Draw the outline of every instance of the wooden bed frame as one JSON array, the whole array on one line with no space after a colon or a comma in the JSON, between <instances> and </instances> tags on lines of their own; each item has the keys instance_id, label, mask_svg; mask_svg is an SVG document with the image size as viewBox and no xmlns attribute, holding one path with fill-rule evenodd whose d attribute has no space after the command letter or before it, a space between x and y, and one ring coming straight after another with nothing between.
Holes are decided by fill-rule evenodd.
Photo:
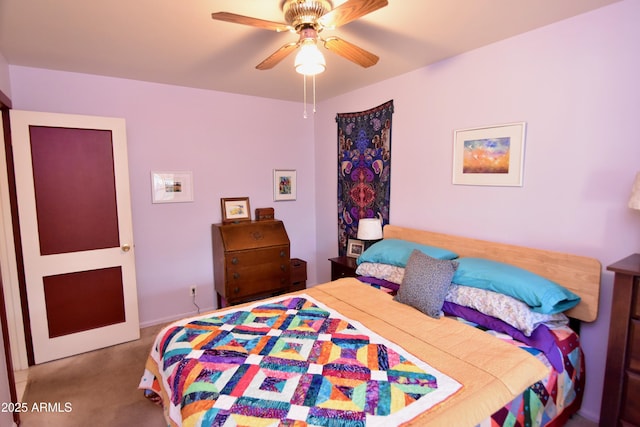
<instances>
[{"instance_id":1,"label":"wooden bed frame","mask_svg":"<svg viewBox=\"0 0 640 427\"><path fill-rule=\"evenodd\" d=\"M385 225L384 230L384 238L400 239L448 249L454 251L461 257L481 257L514 265L538 274L567 288L581 297L581 303L565 313L570 317L587 322L591 322L597 319L600 287L601 264L597 259L557 252L530 248L426 231L391 225Z\"/></svg>"}]
</instances>

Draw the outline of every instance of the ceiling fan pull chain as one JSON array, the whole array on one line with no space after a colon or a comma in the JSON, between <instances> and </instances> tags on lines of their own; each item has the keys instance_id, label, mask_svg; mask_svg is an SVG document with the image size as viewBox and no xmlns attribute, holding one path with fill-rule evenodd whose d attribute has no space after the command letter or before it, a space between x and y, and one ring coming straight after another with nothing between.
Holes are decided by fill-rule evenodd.
<instances>
[{"instance_id":1,"label":"ceiling fan pull chain","mask_svg":"<svg viewBox=\"0 0 640 427\"><path fill-rule=\"evenodd\" d=\"M313 75L313 112L315 115L316 111L316 77L317 76Z\"/></svg>"},{"instance_id":2,"label":"ceiling fan pull chain","mask_svg":"<svg viewBox=\"0 0 640 427\"><path fill-rule=\"evenodd\" d=\"M307 95L306 93L307 91L306 86L307 88L306 77L308 76L304 75L303 76L303 98L304 110L303 117L306 119L308 117L307 112Z\"/></svg>"}]
</instances>

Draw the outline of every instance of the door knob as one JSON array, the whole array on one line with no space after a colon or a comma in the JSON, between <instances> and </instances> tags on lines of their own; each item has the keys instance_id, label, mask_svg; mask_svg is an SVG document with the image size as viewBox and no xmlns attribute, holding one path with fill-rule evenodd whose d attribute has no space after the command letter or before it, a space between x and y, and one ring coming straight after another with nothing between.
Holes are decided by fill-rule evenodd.
<instances>
[{"instance_id":1,"label":"door knob","mask_svg":"<svg viewBox=\"0 0 640 427\"><path fill-rule=\"evenodd\" d=\"M128 244L125 244L121 246L121 250L124 252L128 252L131 248L132 247Z\"/></svg>"}]
</instances>

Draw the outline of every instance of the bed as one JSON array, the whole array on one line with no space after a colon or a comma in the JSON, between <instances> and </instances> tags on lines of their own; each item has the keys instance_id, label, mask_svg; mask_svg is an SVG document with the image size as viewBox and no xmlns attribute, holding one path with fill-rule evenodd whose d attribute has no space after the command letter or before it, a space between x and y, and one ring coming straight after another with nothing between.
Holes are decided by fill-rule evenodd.
<instances>
[{"instance_id":1,"label":"bed","mask_svg":"<svg viewBox=\"0 0 640 427\"><path fill-rule=\"evenodd\" d=\"M509 335L501 319L485 325L483 320L466 314L479 311L450 301L451 285L441 308L446 316L433 316L397 300L410 285L410 268L419 254L412 252L403 283L394 288L394 282L379 277L347 278L319 285L309 289L224 309L171 323L158 334L139 385L149 398L162 405L167 423L172 426L221 425L271 425L294 426L319 425L352 426L395 425L464 426L539 425L560 426L580 407L585 376L584 359L577 335L564 325L551 328L543 325L558 347L540 348L534 338L542 327L537 327L519 341ZM564 314L587 323L597 317L601 265L596 259L387 225L382 240L421 244L453 252L456 269L466 257L502 262L552 281L581 299Z\"/></svg>"}]
</instances>

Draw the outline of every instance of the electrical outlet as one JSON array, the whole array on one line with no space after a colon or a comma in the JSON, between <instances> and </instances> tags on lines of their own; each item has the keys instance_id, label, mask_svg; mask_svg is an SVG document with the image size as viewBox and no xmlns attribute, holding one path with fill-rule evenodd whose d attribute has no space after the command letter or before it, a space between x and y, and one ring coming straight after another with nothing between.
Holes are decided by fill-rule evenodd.
<instances>
[{"instance_id":1,"label":"electrical outlet","mask_svg":"<svg viewBox=\"0 0 640 427\"><path fill-rule=\"evenodd\" d=\"M190 296L196 296L197 294L196 290L196 286L191 286L190 289Z\"/></svg>"}]
</instances>

